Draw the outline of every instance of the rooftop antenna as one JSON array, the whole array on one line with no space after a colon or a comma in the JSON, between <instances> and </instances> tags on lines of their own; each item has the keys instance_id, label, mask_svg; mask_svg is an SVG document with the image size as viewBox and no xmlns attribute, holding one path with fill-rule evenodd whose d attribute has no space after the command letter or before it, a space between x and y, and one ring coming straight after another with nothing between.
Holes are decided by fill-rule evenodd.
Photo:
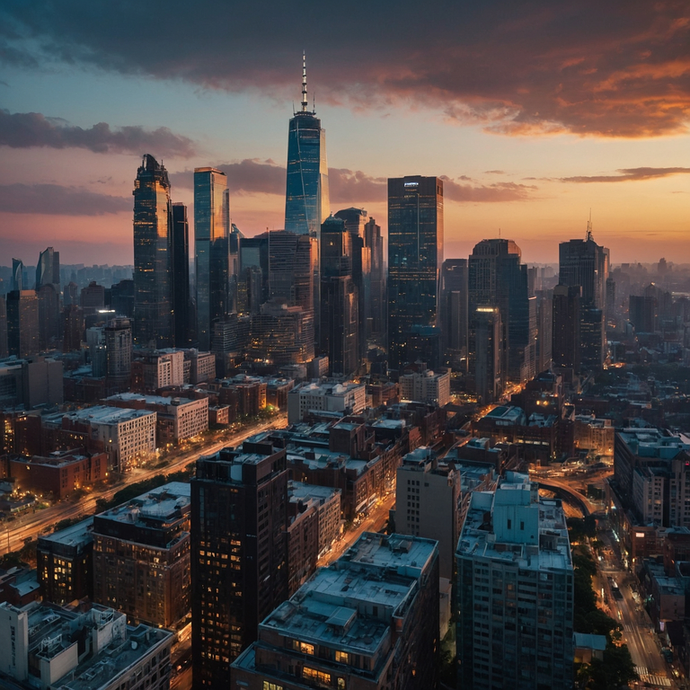
<instances>
[{"instance_id":1,"label":"rooftop antenna","mask_svg":"<svg viewBox=\"0 0 690 690\"><path fill-rule=\"evenodd\" d=\"M499 238L501 238L501 230L500 226L498 231L499 235Z\"/></svg>"},{"instance_id":2,"label":"rooftop antenna","mask_svg":"<svg viewBox=\"0 0 690 690\"><path fill-rule=\"evenodd\" d=\"M588 241L592 240L593 242L592 230L591 209L590 207L589 219L587 223L587 233L586 240Z\"/></svg>"},{"instance_id":3,"label":"rooftop antenna","mask_svg":"<svg viewBox=\"0 0 690 690\"><path fill-rule=\"evenodd\" d=\"M308 103L307 92L307 83L306 60L306 53L307 52L303 51L303 58L302 81L302 99L301 104L302 108L302 112L307 112Z\"/></svg>"}]
</instances>

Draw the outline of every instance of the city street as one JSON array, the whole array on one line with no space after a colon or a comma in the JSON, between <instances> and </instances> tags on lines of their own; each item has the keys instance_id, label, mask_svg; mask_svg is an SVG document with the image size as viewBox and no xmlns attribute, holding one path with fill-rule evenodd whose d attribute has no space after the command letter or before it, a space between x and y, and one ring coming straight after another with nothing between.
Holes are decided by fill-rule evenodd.
<instances>
[{"instance_id":1,"label":"city street","mask_svg":"<svg viewBox=\"0 0 690 690\"><path fill-rule=\"evenodd\" d=\"M97 499L110 499L119 491L129 484L146 480L161 473L166 474L182 470L190 463L202 455L208 455L216 452L224 447L238 445L248 437L270 428L281 428L287 425L287 414L281 414L270 420L242 430L218 442L213 442L206 446L174 457L165 467L135 469L125 475L125 482L101 491L95 491L85 496L77 503L62 501L51 506L34 512L30 509L23 515L10 522L3 522L0 534L0 555L20 549L26 542L36 538L41 534L52 532L55 524L62 520L87 516L95 512Z\"/></svg>"}]
</instances>

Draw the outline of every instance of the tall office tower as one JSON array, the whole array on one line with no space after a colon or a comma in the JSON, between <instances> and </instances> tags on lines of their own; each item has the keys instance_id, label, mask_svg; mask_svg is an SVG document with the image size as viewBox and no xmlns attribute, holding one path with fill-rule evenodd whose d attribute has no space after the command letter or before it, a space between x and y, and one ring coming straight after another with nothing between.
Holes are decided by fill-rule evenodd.
<instances>
[{"instance_id":1,"label":"tall office tower","mask_svg":"<svg viewBox=\"0 0 690 690\"><path fill-rule=\"evenodd\" d=\"M239 268L240 263L239 250L240 243L244 236L234 223L230 223L229 244L229 270L230 278L228 308L228 313L237 311L238 307L238 290Z\"/></svg>"},{"instance_id":2,"label":"tall office tower","mask_svg":"<svg viewBox=\"0 0 690 690\"><path fill-rule=\"evenodd\" d=\"M489 688L548 688L562 690L573 687L573 568L564 513L559 499L540 499L537 485L524 476L509 473L494 492L473 492L457 548L457 612L458 687L469 690Z\"/></svg>"},{"instance_id":3,"label":"tall office tower","mask_svg":"<svg viewBox=\"0 0 690 690\"><path fill-rule=\"evenodd\" d=\"M605 312L607 324L607 327L611 327L615 328L617 324L616 293L616 284L614 279L609 275L606 282L606 301Z\"/></svg>"},{"instance_id":4,"label":"tall office tower","mask_svg":"<svg viewBox=\"0 0 690 690\"><path fill-rule=\"evenodd\" d=\"M538 290L536 295L537 303L537 333L535 359L535 375L550 369L552 362L553 328L553 291Z\"/></svg>"},{"instance_id":5,"label":"tall office tower","mask_svg":"<svg viewBox=\"0 0 690 690\"><path fill-rule=\"evenodd\" d=\"M8 350L10 355L15 355L21 358L36 354L40 351L39 346L39 320L38 297L33 290L15 290L7 294L7 301L6 305L7 315Z\"/></svg>"},{"instance_id":6,"label":"tall office tower","mask_svg":"<svg viewBox=\"0 0 690 690\"><path fill-rule=\"evenodd\" d=\"M259 306L269 299L268 289L269 261L268 232L261 235L249 238L243 237L239 239L239 268L238 291L238 312L258 313Z\"/></svg>"},{"instance_id":7,"label":"tall office tower","mask_svg":"<svg viewBox=\"0 0 690 690\"><path fill-rule=\"evenodd\" d=\"M317 250L317 245L312 238L285 231L272 231L265 234L267 238L268 258L268 299L277 298L283 300L290 306L299 306L306 311L314 311L314 295L312 278L314 273L314 267L318 261Z\"/></svg>"},{"instance_id":8,"label":"tall office tower","mask_svg":"<svg viewBox=\"0 0 690 690\"><path fill-rule=\"evenodd\" d=\"M442 264L441 283L441 322L443 357L444 364L448 364L457 370L466 369L467 355L468 321L468 259L448 259Z\"/></svg>"},{"instance_id":9,"label":"tall office tower","mask_svg":"<svg viewBox=\"0 0 690 690\"><path fill-rule=\"evenodd\" d=\"M139 346L170 347L173 340L172 286L171 279L171 215L170 186L167 170L149 154L145 154L135 182L134 196L134 340Z\"/></svg>"},{"instance_id":10,"label":"tall office tower","mask_svg":"<svg viewBox=\"0 0 690 690\"><path fill-rule=\"evenodd\" d=\"M80 350L84 334L84 319L83 310L75 303L65 307L62 313L63 344L62 349L64 353Z\"/></svg>"},{"instance_id":11,"label":"tall office tower","mask_svg":"<svg viewBox=\"0 0 690 690\"><path fill-rule=\"evenodd\" d=\"M54 285L56 293L60 295L60 269L59 252L55 252L52 246L40 253L36 273L36 283L35 288L37 291L44 285L50 284Z\"/></svg>"},{"instance_id":12,"label":"tall office tower","mask_svg":"<svg viewBox=\"0 0 690 690\"><path fill-rule=\"evenodd\" d=\"M108 394L129 390L131 381L132 343L132 335L131 322L125 318L116 318L111 320L104 330L106 357L106 371Z\"/></svg>"},{"instance_id":13,"label":"tall office tower","mask_svg":"<svg viewBox=\"0 0 690 690\"><path fill-rule=\"evenodd\" d=\"M181 203L172 203L172 240L171 244L172 254L171 264L173 273L173 290L172 295L174 318L174 346L179 347L186 347L189 343L189 323L190 301L189 274L189 230L187 212L187 207Z\"/></svg>"},{"instance_id":14,"label":"tall office tower","mask_svg":"<svg viewBox=\"0 0 690 690\"><path fill-rule=\"evenodd\" d=\"M502 239L481 240L475 247L468 261L468 297L470 321L469 326L469 371L472 375L480 348L476 345L475 322L480 307L497 307L500 311L502 330L500 347L502 351L502 387L508 380L519 382L527 380L534 368L534 331L536 325L530 318L530 307L527 274L527 267L521 263L521 250L514 241Z\"/></svg>"},{"instance_id":15,"label":"tall office tower","mask_svg":"<svg viewBox=\"0 0 690 690\"><path fill-rule=\"evenodd\" d=\"M274 452L272 445L245 442L242 451L225 449L212 456L197 459L196 474L191 481L191 571L192 593L192 651L195 688L224 689L228 687L231 663L257 636L258 625L288 595L287 539L288 513L288 475L285 449Z\"/></svg>"},{"instance_id":16,"label":"tall office tower","mask_svg":"<svg viewBox=\"0 0 690 690\"><path fill-rule=\"evenodd\" d=\"M12 290L20 291L24 289L24 284L23 275L24 269L23 262L20 260L12 258Z\"/></svg>"},{"instance_id":17,"label":"tall office tower","mask_svg":"<svg viewBox=\"0 0 690 690\"><path fill-rule=\"evenodd\" d=\"M657 330L658 318L658 305L656 297L652 295L641 295L643 296L629 295L629 320L634 327L637 333L653 333Z\"/></svg>"},{"instance_id":18,"label":"tall office tower","mask_svg":"<svg viewBox=\"0 0 690 690\"><path fill-rule=\"evenodd\" d=\"M580 309L581 289L579 285L575 286L557 285L553 292L553 324L552 357L554 365L573 369L576 374L580 372L580 360L581 340L580 336L581 318Z\"/></svg>"},{"instance_id":19,"label":"tall office tower","mask_svg":"<svg viewBox=\"0 0 690 690\"><path fill-rule=\"evenodd\" d=\"M229 310L230 267L229 262L229 197L226 174L211 167L195 168L194 175L194 216L196 301L197 317L197 337L200 350L210 350L213 321L225 317Z\"/></svg>"},{"instance_id":20,"label":"tall office tower","mask_svg":"<svg viewBox=\"0 0 690 690\"><path fill-rule=\"evenodd\" d=\"M496 307L478 306L471 315L473 352L471 365L474 379L475 391L484 403L490 402L498 399L502 393L504 376L503 366L504 362L503 339L503 328L500 309Z\"/></svg>"},{"instance_id":21,"label":"tall office tower","mask_svg":"<svg viewBox=\"0 0 690 690\"><path fill-rule=\"evenodd\" d=\"M79 290L77 284L73 282L69 282L63 289L63 302L65 307L79 304Z\"/></svg>"},{"instance_id":22,"label":"tall office tower","mask_svg":"<svg viewBox=\"0 0 690 690\"><path fill-rule=\"evenodd\" d=\"M386 323L387 319L386 300L386 275L383 248L384 244L380 226L371 217L365 226L365 243L370 253L370 297L365 305L366 333L366 341L383 347L386 341Z\"/></svg>"},{"instance_id":23,"label":"tall office tower","mask_svg":"<svg viewBox=\"0 0 690 690\"><path fill-rule=\"evenodd\" d=\"M367 323L370 319L371 289L371 247L367 242L366 231L368 215L365 209L349 208L336 212L335 218L343 220L351 238L352 268L352 278L358 294L358 332L358 346L357 358L359 362L363 361L367 352Z\"/></svg>"},{"instance_id":24,"label":"tall office tower","mask_svg":"<svg viewBox=\"0 0 690 690\"><path fill-rule=\"evenodd\" d=\"M587 225L587 235L585 240L572 240L559 244L559 284L569 286L582 286L580 312L582 341L581 346L581 366L588 370L601 368L606 356L606 319L604 311L606 307L606 283L609 271L609 250L597 244L593 239L591 221Z\"/></svg>"},{"instance_id":25,"label":"tall office tower","mask_svg":"<svg viewBox=\"0 0 690 690\"><path fill-rule=\"evenodd\" d=\"M440 270L443 259L443 180L435 177L407 176L388 180L388 352L390 366L397 370L406 362L413 362L421 357L433 368L438 365L440 356L438 319ZM410 340L410 333L416 334L415 345L425 344L423 351L418 351Z\"/></svg>"},{"instance_id":26,"label":"tall office tower","mask_svg":"<svg viewBox=\"0 0 690 690\"><path fill-rule=\"evenodd\" d=\"M134 310L134 281L130 279L124 279L111 286L110 293L110 306L116 315L129 318L133 318Z\"/></svg>"},{"instance_id":27,"label":"tall office tower","mask_svg":"<svg viewBox=\"0 0 690 690\"><path fill-rule=\"evenodd\" d=\"M8 329L7 314L6 299L5 295L0 295L0 359L7 357L9 355L8 346Z\"/></svg>"},{"instance_id":28,"label":"tall office tower","mask_svg":"<svg viewBox=\"0 0 690 690\"><path fill-rule=\"evenodd\" d=\"M58 344L60 324L59 294L56 290L56 286L52 283L46 283L36 290L38 300L39 322L39 349L42 351L55 348Z\"/></svg>"},{"instance_id":29,"label":"tall office tower","mask_svg":"<svg viewBox=\"0 0 690 690\"><path fill-rule=\"evenodd\" d=\"M321 121L316 116L315 110L308 110L306 67L306 60L303 55L302 94L301 111L295 113L289 124L286 195L285 230L299 234L307 234L318 238L322 222L330 215L328 172L326 154L325 131L321 126Z\"/></svg>"},{"instance_id":30,"label":"tall office tower","mask_svg":"<svg viewBox=\"0 0 690 690\"><path fill-rule=\"evenodd\" d=\"M358 289L352 277L353 253L353 238L343 219L330 216L322 225L320 247L321 288L320 293L320 351L329 356L329 374L348 377L356 372L360 364L359 319L359 308Z\"/></svg>"}]
</instances>

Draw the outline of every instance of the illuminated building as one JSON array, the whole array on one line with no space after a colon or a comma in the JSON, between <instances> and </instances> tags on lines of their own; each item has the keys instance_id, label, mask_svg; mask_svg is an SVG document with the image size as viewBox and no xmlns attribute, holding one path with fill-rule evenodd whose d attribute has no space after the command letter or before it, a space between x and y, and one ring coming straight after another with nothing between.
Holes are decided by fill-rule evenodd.
<instances>
[{"instance_id":1,"label":"illuminated building","mask_svg":"<svg viewBox=\"0 0 690 690\"><path fill-rule=\"evenodd\" d=\"M388 354L390 366L397 370L406 362L413 362L422 355L432 369L439 364L440 346L438 334L439 280L443 254L443 180L435 177L410 176L388 179ZM422 354L407 341L414 330L418 333L416 344L424 346Z\"/></svg>"},{"instance_id":2,"label":"illuminated building","mask_svg":"<svg viewBox=\"0 0 690 690\"><path fill-rule=\"evenodd\" d=\"M229 261L229 197L226 174L221 171L208 167L194 169L194 216L196 304L197 314L197 337L199 348L206 351L210 349L213 322L225 316L229 311L230 266Z\"/></svg>"},{"instance_id":3,"label":"illuminated building","mask_svg":"<svg viewBox=\"0 0 690 690\"><path fill-rule=\"evenodd\" d=\"M168 347L172 345L173 337L172 286L171 279L171 230L172 224L169 180L167 170L149 154L145 154L135 182L134 199L134 342L140 346Z\"/></svg>"},{"instance_id":4,"label":"illuminated building","mask_svg":"<svg viewBox=\"0 0 690 690\"><path fill-rule=\"evenodd\" d=\"M38 297L33 290L15 290L7 294L6 300L8 349L10 354L21 358L37 354L39 350L39 316Z\"/></svg>"},{"instance_id":5,"label":"illuminated building","mask_svg":"<svg viewBox=\"0 0 690 690\"><path fill-rule=\"evenodd\" d=\"M244 442L242 450L224 449L214 455L197 459L196 476L191 481L192 652L195 688L227 689L231 663L256 637L259 623L288 596L287 536L288 520L288 505L286 453L284 449L275 452L271 444Z\"/></svg>"}]
</instances>

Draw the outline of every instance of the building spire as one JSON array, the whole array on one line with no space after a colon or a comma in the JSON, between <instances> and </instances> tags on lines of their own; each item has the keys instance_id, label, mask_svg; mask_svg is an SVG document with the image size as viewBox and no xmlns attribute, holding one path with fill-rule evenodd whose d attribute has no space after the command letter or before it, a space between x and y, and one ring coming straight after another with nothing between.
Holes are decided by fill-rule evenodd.
<instances>
[{"instance_id":1,"label":"building spire","mask_svg":"<svg viewBox=\"0 0 690 690\"><path fill-rule=\"evenodd\" d=\"M302 112L307 112L308 103L307 90L307 84L306 61L306 54L303 50L303 58L302 81L302 99L301 104L302 108Z\"/></svg>"},{"instance_id":2,"label":"building spire","mask_svg":"<svg viewBox=\"0 0 690 690\"><path fill-rule=\"evenodd\" d=\"M586 240L588 241L592 240L593 242L592 224L591 215L591 209L590 207L589 219L587 223L587 231Z\"/></svg>"}]
</instances>

